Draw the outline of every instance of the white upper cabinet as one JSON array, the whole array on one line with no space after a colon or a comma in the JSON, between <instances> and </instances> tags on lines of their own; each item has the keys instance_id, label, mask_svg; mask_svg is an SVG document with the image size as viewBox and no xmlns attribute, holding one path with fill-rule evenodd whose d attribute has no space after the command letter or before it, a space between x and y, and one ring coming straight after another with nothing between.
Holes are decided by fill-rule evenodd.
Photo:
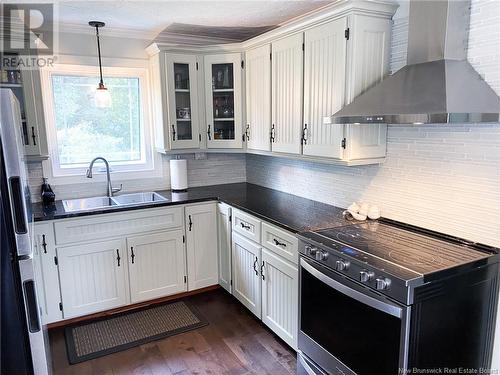
<instances>
[{"instance_id":1,"label":"white upper cabinet","mask_svg":"<svg viewBox=\"0 0 500 375\"><path fill-rule=\"evenodd\" d=\"M173 54L167 54L166 59L166 72L168 92L168 117L170 124L169 130L171 143L171 149L178 149L199 148L201 139L199 130L200 122L198 106L197 56L193 55Z\"/></svg>"},{"instance_id":2,"label":"white upper cabinet","mask_svg":"<svg viewBox=\"0 0 500 375\"><path fill-rule=\"evenodd\" d=\"M352 102L354 98L381 81L385 75L389 73L391 23L389 19L358 15L354 15L349 17L349 42L350 60L349 69L347 70L348 80L346 99L346 103Z\"/></svg>"},{"instance_id":3,"label":"white upper cabinet","mask_svg":"<svg viewBox=\"0 0 500 375\"><path fill-rule=\"evenodd\" d=\"M246 123L245 135L248 149L267 151L271 151L271 141L270 137L271 123L271 60L270 56L271 50L270 45L264 45L264 46L250 50L246 52Z\"/></svg>"},{"instance_id":4,"label":"white upper cabinet","mask_svg":"<svg viewBox=\"0 0 500 375\"><path fill-rule=\"evenodd\" d=\"M379 163L385 159L386 151L387 124L355 125L329 123L331 116L362 93L382 80L389 70L391 19L397 7L396 3L384 2L347 0L332 4L300 19L241 43L222 46L216 45L197 51L192 47L185 46L186 53L199 54L206 53L203 66L198 73L205 77L199 91L200 107L204 106L205 114L200 127L202 148L218 150L233 148L242 149L243 143L241 135L246 143L246 152L265 153L344 165L355 165ZM245 52L244 99L242 93L241 50ZM245 100L245 114L241 113L242 99ZM159 46L153 45L147 49L154 52ZM220 51L228 51L223 54L211 55Z\"/></svg>"},{"instance_id":5,"label":"white upper cabinet","mask_svg":"<svg viewBox=\"0 0 500 375\"><path fill-rule=\"evenodd\" d=\"M301 154L302 109L303 85L303 34L299 33L272 43L272 127L271 131L272 151L277 152L296 154Z\"/></svg>"},{"instance_id":6,"label":"white upper cabinet","mask_svg":"<svg viewBox=\"0 0 500 375\"><path fill-rule=\"evenodd\" d=\"M350 103L356 97L381 81L389 71L391 23L388 19L359 15L353 15L350 19L350 47L351 69L348 70L348 80L346 98L346 103ZM352 160L383 158L386 154L387 124L362 124L360 125L346 125L346 159Z\"/></svg>"},{"instance_id":7,"label":"white upper cabinet","mask_svg":"<svg viewBox=\"0 0 500 375\"><path fill-rule=\"evenodd\" d=\"M205 90L205 99L207 146L209 148L242 148L242 66L241 54L236 53L232 54L210 55L204 56Z\"/></svg>"},{"instance_id":8,"label":"white upper cabinet","mask_svg":"<svg viewBox=\"0 0 500 375\"><path fill-rule=\"evenodd\" d=\"M22 140L24 148L24 153L27 157L27 160L42 160L48 158L48 151L44 119L43 103L41 99L41 83L39 71L38 69L25 68L24 60L17 60L18 54L7 51L2 51L2 57L10 62L10 67L6 61L5 69L2 69L2 74L0 78L0 88L6 88L11 90L20 103L21 129ZM21 56L24 57L35 58L35 56ZM19 61L19 67L15 66Z\"/></svg>"},{"instance_id":9,"label":"white upper cabinet","mask_svg":"<svg viewBox=\"0 0 500 375\"><path fill-rule=\"evenodd\" d=\"M347 40L344 33L347 28L347 21L345 17L307 30L304 35L305 41L304 74L304 119L302 143L303 143L303 155L323 157L339 158L343 157L342 141L344 137L344 126L324 124L324 119L342 108L345 102L346 63L347 49Z\"/></svg>"}]
</instances>

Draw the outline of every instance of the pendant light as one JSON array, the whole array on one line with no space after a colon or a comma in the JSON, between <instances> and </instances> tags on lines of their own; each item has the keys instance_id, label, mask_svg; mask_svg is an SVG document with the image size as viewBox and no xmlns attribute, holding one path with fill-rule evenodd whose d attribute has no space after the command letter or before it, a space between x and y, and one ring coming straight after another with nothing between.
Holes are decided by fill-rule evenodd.
<instances>
[{"instance_id":1,"label":"pendant light","mask_svg":"<svg viewBox=\"0 0 500 375\"><path fill-rule=\"evenodd\" d=\"M95 103L96 107L101 108L107 108L111 107L111 98L110 94L108 90L105 86L103 82L102 68L100 46L99 31L99 27L104 27L106 23L98 21L90 21L89 24L91 27L95 27L96 31L97 45L99 66L100 76L100 81L98 86L95 92Z\"/></svg>"}]
</instances>

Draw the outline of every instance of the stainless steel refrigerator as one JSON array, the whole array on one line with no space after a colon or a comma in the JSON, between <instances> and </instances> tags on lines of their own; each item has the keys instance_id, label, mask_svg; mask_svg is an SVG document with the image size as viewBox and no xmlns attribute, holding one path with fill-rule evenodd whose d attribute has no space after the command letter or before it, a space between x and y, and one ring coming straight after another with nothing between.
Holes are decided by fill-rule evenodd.
<instances>
[{"instance_id":1,"label":"stainless steel refrigerator","mask_svg":"<svg viewBox=\"0 0 500 375\"><path fill-rule=\"evenodd\" d=\"M0 230L0 293L0 313L1 323L0 330L1 344L0 365L1 373L22 375L27 374L43 375L51 373L49 348L46 329L42 325L37 298L32 246L33 226L31 211L30 193L27 184L26 171L21 136L21 119L19 102L10 89L0 89Z\"/></svg>"}]
</instances>

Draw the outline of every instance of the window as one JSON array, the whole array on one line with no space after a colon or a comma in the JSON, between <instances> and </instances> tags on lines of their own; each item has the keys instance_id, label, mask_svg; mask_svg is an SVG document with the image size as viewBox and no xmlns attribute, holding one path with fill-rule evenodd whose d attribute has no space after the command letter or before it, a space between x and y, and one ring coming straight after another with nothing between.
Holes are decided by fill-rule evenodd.
<instances>
[{"instance_id":1,"label":"window","mask_svg":"<svg viewBox=\"0 0 500 375\"><path fill-rule=\"evenodd\" d=\"M148 118L147 69L129 68L104 69L104 82L111 95L113 105L109 108L97 108L94 103L94 93L99 81L98 70L94 67L88 67L64 65L42 72L44 101L52 177L73 176L81 176L93 158L101 156L108 160L114 173L122 173L154 170L151 134Z\"/></svg>"}]
</instances>

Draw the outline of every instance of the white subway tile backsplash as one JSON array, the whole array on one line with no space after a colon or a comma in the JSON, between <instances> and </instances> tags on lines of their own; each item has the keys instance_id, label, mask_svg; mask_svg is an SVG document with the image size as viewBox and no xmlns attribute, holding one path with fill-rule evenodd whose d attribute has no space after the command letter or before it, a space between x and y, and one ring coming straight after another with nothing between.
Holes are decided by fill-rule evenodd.
<instances>
[{"instance_id":1,"label":"white subway tile backsplash","mask_svg":"<svg viewBox=\"0 0 500 375\"><path fill-rule=\"evenodd\" d=\"M216 184L246 182L246 160L244 154L207 154L205 159L195 160L194 154L183 154L178 157L188 159L188 186L192 187ZM113 186L117 186L123 182L123 192L132 192L150 190L164 190L170 188L170 180L169 159L177 157L172 155L162 156L163 178L154 178L131 180L121 182L112 175ZM87 183L63 185L51 185L56 195L57 199L63 199L105 195L106 193L106 183L104 177L95 175L93 183ZM43 173L41 163L30 163L28 166L28 177L33 202L40 201L40 189L42 182Z\"/></svg>"},{"instance_id":2,"label":"white subway tile backsplash","mask_svg":"<svg viewBox=\"0 0 500 375\"><path fill-rule=\"evenodd\" d=\"M485 134L496 137L500 136L500 125L464 124L465 125L390 126L387 160L384 164L373 166L345 167L279 158L254 155L247 155L247 181L346 208L352 201L367 201L380 206L386 217L500 247L500 210L494 208L500 206L500 168L499 163L500 149L489 142Z\"/></svg>"}]
</instances>

